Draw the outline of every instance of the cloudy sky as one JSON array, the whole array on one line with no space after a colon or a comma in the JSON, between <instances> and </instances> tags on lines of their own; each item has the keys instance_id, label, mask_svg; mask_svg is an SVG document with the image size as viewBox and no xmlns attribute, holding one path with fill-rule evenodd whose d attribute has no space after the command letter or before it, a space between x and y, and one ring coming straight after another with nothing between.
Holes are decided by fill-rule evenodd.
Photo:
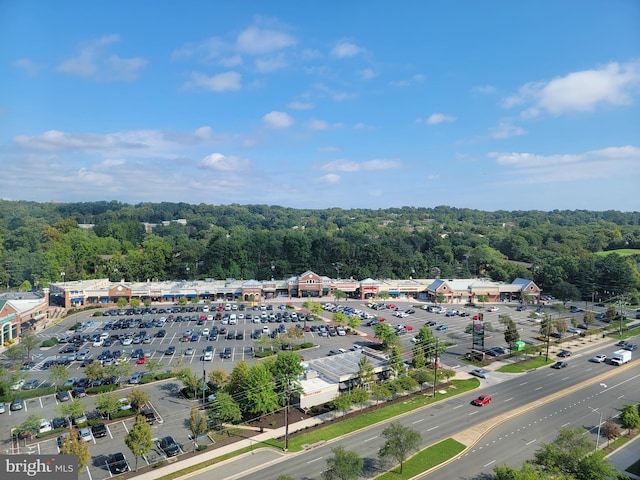
<instances>
[{"instance_id":1,"label":"cloudy sky","mask_svg":"<svg viewBox=\"0 0 640 480\"><path fill-rule=\"evenodd\" d=\"M132 1L114 0L107 2L6 0L0 3L0 195L1 199L68 202L110 200L132 203L161 201L215 204L265 204L304 208L375 208L446 205L487 210L574 209L634 211L640 209L640 4L634 0L588 1L358 1Z\"/></svg>"}]
</instances>

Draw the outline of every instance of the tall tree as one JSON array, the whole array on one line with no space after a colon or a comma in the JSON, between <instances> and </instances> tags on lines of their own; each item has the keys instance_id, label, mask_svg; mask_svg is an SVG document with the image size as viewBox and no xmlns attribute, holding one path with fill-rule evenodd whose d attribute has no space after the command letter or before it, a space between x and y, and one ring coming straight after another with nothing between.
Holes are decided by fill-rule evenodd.
<instances>
[{"instance_id":1,"label":"tall tree","mask_svg":"<svg viewBox=\"0 0 640 480\"><path fill-rule=\"evenodd\" d=\"M199 411L197 407L193 406L190 412L189 425L189 429L192 435L194 445L193 446L195 452L197 445L197 441L200 436L207 432L207 421L206 416L202 415Z\"/></svg>"},{"instance_id":2,"label":"tall tree","mask_svg":"<svg viewBox=\"0 0 640 480\"><path fill-rule=\"evenodd\" d=\"M138 471L138 462L139 458L148 455L153 445L153 436L151 428L143 415L137 415L133 426L124 437L125 443L134 455L136 460L135 465L135 471Z\"/></svg>"},{"instance_id":3,"label":"tall tree","mask_svg":"<svg viewBox=\"0 0 640 480\"><path fill-rule=\"evenodd\" d=\"M358 376L360 383L366 391L371 391L371 385L375 379L375 374L374 369L369 359L366 355L362 355L361 359L358 362Z\"/></svg>"},{"instance_id":4,"label":"tall tree","mask_svg":"<svg viewBox=\"0 0 640 480\"><path fill-rule=\"evenodd\" d=\"M322 480L356 480L362 473L364 464L364 460L355 452L347 451L342 445L331 449L333 456L327 459L327 467L322 473Z\"/></svg>"},{"instance_id":5,"label":"tall tree","mask_svg":"<svg viewBox=\"0 0 640 480\"><path fill-rule=\"evenodd\" d=\"M264 364L258 363L250 367L244 388L245 402L247 411L254 414L262 415L276 411L278 407L278 393L274 390L273 375Z\"/></svg>"},{"instance_id":6,"label":"tall tree","mask_svg":"<svg viewBox=\"0 0 640 480\"><path fill-rule=\"evenodd\" d=\"M623 428L628 429L630 435L631 430L634 429L640 428L640 414L638 409L635 405L627 404L622 407L620 415L620 421Z\"/></svg>"},{"instance_id":7,"label":"tall tree","mask_svg":"<svg viewBox=\"0 0 640 480\"><path fill-rule=\"evenodd\" d=\"M400 466L400 475L403 471L403 464L412 453L418 451L420 447L421 439L420 433L393 421L389 426L382 431L385 442L379 450L379 456L383 458L391 458L398 462Z\"/></svg>"},{"instance_id":8,"label":"tall tree","mask_svg":"<svg viewBox=\"0 0 640 480\"><path fill-rule=\"evenodd\" d=\"M78 461L78 473L88 465L91 458L91 455L88 442L79 439L77 435L71 434L63 439L60 449L60 454L71 455L77 455Z\"/></svg>"},{"instance_id":9,"label":"tall tree","mask_svg":"<svg viewBox=\"0 0 640 480\"><path fill-rule=\"evenodd\" d=\"M208 405L208 416L213 421L217 428L221 427L223 423L230 422L234 423L240 421L242 417L242 413L239 405L232 397L229 393L220 390L216 395L215 399Z\"/></svg>"},{"instance_id":10,"label":"tall tree","mask_svg":"<svg viewBox=\"0 0 640 480\"><path fill-rule=\"evenodd\" d=\"M513 320L509 319L506 325L506 328L504 333L504 337L505 341L510 348L518 341L520 340L520 335L518 331L517 326Z\"/></svg>"}]
</instances>

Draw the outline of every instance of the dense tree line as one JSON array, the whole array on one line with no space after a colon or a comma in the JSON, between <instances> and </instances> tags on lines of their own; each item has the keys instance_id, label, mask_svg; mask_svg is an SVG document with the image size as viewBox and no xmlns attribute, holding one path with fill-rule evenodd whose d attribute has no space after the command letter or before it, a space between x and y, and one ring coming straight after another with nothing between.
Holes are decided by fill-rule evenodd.
<instances>
[{"instance_id":1,"label":"dense tree line","mask_svg":"<svg viewBox=\"0 0 640 480\"><path fill-rule=\"evenodd\" d=\"M447 207L423 208L406 207L377 210L335 208L320 210L296 209L263 205L221 205L168 203L128 205L119 202L51 203L0 201L0 280L5 288L41 287L52 281L60 281L62 271L66 280L106 277L131 281L197 278L224 278L253 279L284 278L309 269L323 275L346 278L459 278L483 275L506 282L518 277L530 278L551 294L558 285L576 287L583 299L607 298L636 292L640 284L637 266L638 256L602 255L597 253L619 249L640 249L640 212L540 211L504 211L488 212ZM143 223L156 224L151 234L146 232ZM187 224L177 223L176 219L185 219Z\"/></svg>"}]
</instances>

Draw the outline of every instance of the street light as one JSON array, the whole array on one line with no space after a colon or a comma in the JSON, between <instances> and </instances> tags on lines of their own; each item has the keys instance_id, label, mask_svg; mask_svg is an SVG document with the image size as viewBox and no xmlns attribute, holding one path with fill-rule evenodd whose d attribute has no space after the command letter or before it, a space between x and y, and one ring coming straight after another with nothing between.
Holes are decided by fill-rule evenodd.
<instances>
[{"instance_id":1,"label":"street light","mask_svg":"<svg viewBox=\"0 0 640 480\"><path fill-rule=\"evenodd\" d=\"M340 267L343 265L339 262L332 263L337 272L337 278L339 281L340 275Z\"/></svg>"},{"instance_id":2,"label":"street light","mask_svg":"<svg viewBox=\"0 0 640 480\"><path fill-rule=\"evenodd\" d=\"M60 271L61 278L62 276L63 283L64 285L65 281L65 273L63 270L61 273Z\"/></svg>"},{"instance_id":3,"label":"street light","mask_svg":"<svg viewBox=\"0 0 640 480\"><path fill-rule=\"evenodd\" d=\"M592 411L594 413L599 413L600 417L597 434L596 444L595 451L597 451L599 446L599 441L601 429L603 414L603 412L599 411L599 409L588 406Z\"/></svg>"}]
</instances>

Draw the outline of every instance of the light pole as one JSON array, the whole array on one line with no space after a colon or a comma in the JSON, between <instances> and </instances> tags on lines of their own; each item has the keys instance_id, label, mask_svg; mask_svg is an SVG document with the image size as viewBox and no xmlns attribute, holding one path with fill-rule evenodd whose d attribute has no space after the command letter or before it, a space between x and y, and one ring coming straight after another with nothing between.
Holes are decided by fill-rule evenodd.
<instances>
[{"instance_id":1,"label":"light pole","mask_svg":"<svg viewBox=\"0 0 640 480\"><path fill-rule=\"evenodd\" d=\"M63 284L64 286L65 282L65 272L63 271L61 271L60 274L62 278Z\"/></svg>"},{"instance_id":2,"label":"light pole","mask_svg":"<svg viewBox=\"0 0 640 480\"><path fill-rule=\"evenodd\" d=\"M599 413L600 417L599 423L598 426L596 444L595 451L597 451L599 446L599 441L601 429L603 414L603 412L599 411L599 409L588 406L592 411L594 413Z\"/></svg>"},{"instance_id":3,"label":"light pole","mask_svg":"<svg viewBox=\"0 0 640 480\"><path fill-rule=\"evenodd\" d=\"M332 264L336 270L337 272L337 280L339 280L340 276L340 269L342 265L340 262L334 262Z\"/></svg>"}]
</instances>

